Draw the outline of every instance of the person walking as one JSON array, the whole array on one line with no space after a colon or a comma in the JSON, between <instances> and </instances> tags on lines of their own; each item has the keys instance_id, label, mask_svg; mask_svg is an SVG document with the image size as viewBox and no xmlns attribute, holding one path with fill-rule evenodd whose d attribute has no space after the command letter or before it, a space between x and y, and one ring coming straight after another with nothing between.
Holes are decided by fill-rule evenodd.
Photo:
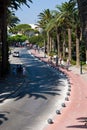
<instances>
[{"instance_id":1,"label":"person walking","mask_svg":"<svg viewBox=\"0 0 87 130\"><path fill-rule=\"evenodd\" d=\"M26 69L27 68L23 67L23 76L26 76Z\"/></svg>"},{"instance_id":2,"label":"person walking","mask_svg":"<svg viewBox=\"0 0 87 130\"><path fill-rule=\"evenodd\" d=\"M61 67L61 63L62 59L60 56L59 60L59 64Z\"/></svg>"},{"instance_id":3,"label":"person walking","mask_svg":"<svg viewBox=\"0 0 87 130\"><path fill-rule=\"evenodd\" d=\"M14 73L12 74L16 76L17 75L17 71L16 67L13 67L12 72Z\"/></svg>"},{"instance_id":4,"label":"person walking","mask_svg":"<svg viewBox=\"0 0 87 130\"><path fill-rule=\"evenodd\" d=\"M70 65L70 61L68 57L67 62L67 70L69 70Z\"/></svg>"},{"instance_id":5,"label":"person walking","mask_svg":"<svg viewBox=\"0 0 87 130\"><path fill-rule=\"evenodd\" d=\"M56 54L56 66L58 66L58 56Z\"/></svg>"}]
</instances>

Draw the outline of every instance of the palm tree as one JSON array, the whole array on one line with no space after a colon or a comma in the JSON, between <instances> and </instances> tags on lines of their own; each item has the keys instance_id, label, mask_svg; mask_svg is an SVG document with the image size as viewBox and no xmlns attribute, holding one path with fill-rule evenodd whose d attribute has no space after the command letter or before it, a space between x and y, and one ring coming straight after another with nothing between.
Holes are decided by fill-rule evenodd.
<instances>
[{"instance_id":1,"label":"palm tree","mask_svg":"<svg viewBox=\"0 0 87 130\"><path fill-rule=\"evenodd\" d=\"M57 10L54 10L52 11L53 18L49 22L46 28L47 31L53 31L54 30L54 32L53 33L56 32L56 41L57 41L57 54L58 54L58 57L61 57L62 56L62 51L61 51L61 40L60 40L61 39L61 33L65 23L63 23L63 17L62 16L64 15L61 13L60 8L61 6L57 6ZM64 40L65 40L65 37ZM65 32L65 31L64 31ZM65 34L65 33L64 33ZM65 35L64 35L65 36Z\"/></svg>"},{"instance_id":2,"label":"palm tree","mask_svg":"<svg viewBox=\"0 0 87 130\"><path fill-rule=\"evenodd\" d=\"M4 76L8 70L8 50L7 35L7 15L8 7L15 8L13 9L17 9L22 5L20 4L24 4L28 6L29 8L29 4L26 3L29 2L27 1L32 2L32 0L2 0L0 2L0 29L1 35L0 33L1 36L0 41L2 44L2 62L1 69L2 67L1 71L2 69L1 75Z\"/></svg>"},{"instance_id":3,"label":"palm tree","mask_svg":"<svg viewBox=\"0 0 87 130\"><path fill-rule=\"evenodd\" d=\"M10 29L15 26L20 22L19 18L15 16L14 12L13 12L9 10L8 9L7 16L7 27Z\"/></svg>"},{"instance_id":4,"label":"palm tree","mask_svg":"<svg viewBox=\"0 0 87 130\"><path fill-rule=\"evenodd\" d=\"M1 74L3 75L6 71L8 68L7 69L8 63L8 52L7 54L8 50L8 44L6 43L7 35L7 24L6 20L7 16L7 2L3 1L0 2L1 4L0 12L3 14L0 14L0 19L1 19L0 23L1 27L0 25L1 34L1 38L0 41L2 44L2 64L1 69L2 67L1 71L2 70Z\"/></svg>"},{"instance_id":5,"label":"palm tree","mask_svg":"<svg viewBox=\"0 0 87 130\"><path fill-rule=\"evenodd\" d=\"M77 0L78 4L79 13L81 22L82 29L82 33L84 41L85 41L86 53L86 64L87 62L87 0Z\"/></svg>"},{"instance_id":6,"label":"palm tree","mask_svg":"<svg viewBox=\"0 0 87 130\"><path fill-rule=\"evenodd\" d=\"M87 63L87 0L70 0L72 3L72 1L76 1L78 4L79 15L81 23L82 33L82 39L84 40L86 49L86 65ZM82 41L81 40L81 42L82 42Z\"/></svg>"},{"instance_id":7,"label":"palm tree","mask_svg":"<svg viewBox=\"0 0 87 130\"><path fill-rule=\"evenodd\" d=\"M79 66L80 64L80 41L82 40L81 37L81 25L79 16L78 12L78 8L74 13L74 22L73 27L75 30L76 44L76 65Z\"/></svg>"},{"instance_id":8,"label":"palm tree","mask_svg":"<svg viewBox=\"0 0 87 130\"><path fill-rule=\"evenodd\" d=\"M72 36L71 38L72 31L71 31L74 18L74 14L73 16L75 9L75 7L76 3L74 2L67 2L63 3L60 10L61 10L61 13L63 13L63 17L64 21L66 24L66 25L68 32L68 53L69 55L68 56L71 61L72 58L72 43L71 45L72 41Z\"/></svg>"},{"instance_id":9,"label":"palm tree","mask_svg":"<svg viewBox=\"0 0 87 130\"><path fill-rule=\"evenodd\" d=\"M47 25L52 18L52 15L49 9L44 10L42 13L41 12L38 16L40 20L39 22L38 20L39 26L40 27L47 33L47 52L49 56L50 50L50 46L51 42L50 38L51 39L50 31L47 31L46 28Z\"/></svg>"},{"instance_id":10,"label":"palm tree","mask_svg":"<svg viewBox=\"0 0 87 130\"><path fill-rule=\"evenodd\" d=\"M51 28L56 27L57 37L58 50L58 54L60 57L60 51L61 53L60 46L60 37L61 31L64 37L63 46L63 52L64 50L63 55L65 58L65 39L66 29L68 29L68 45L69 53L68 51L70 61L71 59L71 54L72 56L71 49L71 41L72 43L71 36L71 30L73 22L74 16L73 16L75 9L75 4L77 3L73 2L67 2L63 3L60 7L59 5L56 6L57 10L53 11L54 15L55 18L53 19L51 23L53 23L50 27L49 25L49 29L53 29Z\"/></svg>"}]
</instances>

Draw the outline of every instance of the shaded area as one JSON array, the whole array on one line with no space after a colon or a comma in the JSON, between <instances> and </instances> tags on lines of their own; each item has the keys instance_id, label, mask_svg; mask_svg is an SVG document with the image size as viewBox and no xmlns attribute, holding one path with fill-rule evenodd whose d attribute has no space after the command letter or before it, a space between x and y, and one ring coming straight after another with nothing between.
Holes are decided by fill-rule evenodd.
<instances>
[{"instance_id":1,"label":"shaded area","mask_svg":"<svg viewBox=\"0 0 87 130\"><path fill-rule=\"evenodd\" d=\"M65 78L61 76L58 76L53 70L52 72L52 68L51 68L44 63L40 62L36 59L30 56L29 55L29 59L25 58L22 58L22 59L26 65L28 67L26 68L29 74L27 75L29 76L26 80L26 85L24 86L28 86L24 88L24 91L21 91L21 95L19 92L19 97L18 95L17 100L23 97L24 97L27 93L29 97L35 96L34 97L36 98L34 99L42 98L47 99L47 96L45 95L51 95L53 96L60 95L60 91L64 88L62 87L66 87L63 85L65 84L58 80L61 78Z\"/></svg>"},{"instance_id":2,"label":"shaded area","mask_svg":"<svg viewBox=\"0 0 87 130\"><path fill-rule=\"evenodd\" d=\"M1 126L4 122L5 121L9 120L8 119L6 115L10 113L5 111L0 111L0 124Z\"/></svg>"},{"instance_id":3,"label":"shaded area","mask_svg":"<svg viewBox=\"0 0 87 130\"><path fill-rule=\"evenodd\" d=\"M4 101L5 98L9 98L9 99L13 98L17 98L14 100L18 100L22 98L27 95L29 96L29 98L33 96L36 98L34 99L42 98L46 100L47 98L46 94L47 95L51 95L53 96L60 95L61 93L61 92L65 86L64 87L64 83L59 79L64 79L65 77L63 75L55 73L55 71L44 63L39 61L30 55L28 54L27 56L27 52L23 52L22 50L21 59L21 60L26 67L27 73L26 77L11 76L4 81L4 83L2 82L0 86L0 100L1 102Z\"/></svg>"},{"instance_id":4,"label":"shaded area","mask_svg":"<svg viewBox=\"0 0 87 130\"><path fill-rule=\"evenodd\" d=\"M2 124L4 125L0 126L4 129L26 129L26 126L29 126L30 130L32 128L38 128L34 126L41 124L41 121L42 119L44 124L44 117L45 119L49 118L47 117L53 110L56 104L57 100L60 100L66 86L64 80L66 80L66 76L65 76L61 73L50 67L46 63L38 61L38 59L28 54L28 56L25 51L24 53L22 50L23 53L22 53L20 58L21 62L19 63L23 63L23 66L25 66L27 71L26 76L23 76L23 75L19 77L19 74L16 78L16 76L9 77L8 76L9 80L7 78L7 85L5 81L4 91L2 88L2 93L0 93L0 96L3 95L4 100L7 94L8 96L9 94L8 99L13 99L11 100L7 100L4 102L5 105L4 109L1 107L2 110L9 111L10 113L10 115L2 115L1 117L6 116L4 117L8 117L8 121ZM10 63L14 63L15 65L15 61ZM6 90L5 89L6 86L8 86ZM12 80L10 80L10 78L12 78ZM0 99L3 101L1 97ZM6 103L7 101L7 104L5 104ZM17 92L16 90L17 88ZM45 116L46 114L46 118ZM15 125L14 123L15 121Z\"/></svg>"},{"instance_id":5,"label":"shaded area","mask_svg":"<svg viewBox=\"0 0 87 130\"><path fill-rule=\"evenodd\" d=\"M80 117L76 119L79 121L78 122L82 123L79 125L66 126L68 127L66 128L77 128L81 129L82 128L87 129L87 117Z\"/></svg>"},{"instance_id":6,"label":"shaded area","mask_svg":"<svg viewBox=\"0 0 87 130\"><path fill-rule=\"evenodd\" d=\"M0 81L0 102L2 102L11 95L20 89L21 86L23 85L24 81L23 77L19 75L15 76L16 75L12 74L12 70L7 77L1 80ZM12 66L14 66L13 64Z\"/></svg>"}]
</instances>

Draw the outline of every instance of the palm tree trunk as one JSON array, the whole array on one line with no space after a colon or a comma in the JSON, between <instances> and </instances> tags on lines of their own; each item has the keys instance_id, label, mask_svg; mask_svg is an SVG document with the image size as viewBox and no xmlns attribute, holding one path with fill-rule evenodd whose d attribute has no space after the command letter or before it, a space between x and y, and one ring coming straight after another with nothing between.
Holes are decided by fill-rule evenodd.
<instances>
[{"instance_id":1,"label":"palm tree trunk","mask_svg":"<svg viewBox=\"0 0 87 130\"><path fill-rule=\"evenodd\" d=\"M7 6L5 5L5 1L4 1L2 6L2 10L3 14L1 20L1 25L2 23L1 30L1 35L2 49L2 72L1 73L3 77L7 72L8 68L8 50L7 37L7 27L6 20L7 16L6 18L7 14Z\"/></svg>"},{"instance_id":2,"label":"palm tree trunk","mask_svg":"<svg viewBox=\"0 0 87 130\"><path fill-rule=\"evenodd\" d=\"M63 37L64 35L63 44L63 57L65 60L65 56L66 46L65 43L66 45L65 41L66 43L65 36L66 34L64 30Z\"/></svg>"},{"instance_id":3,"label":"palm tree trunk","mask_svg":"<svg viewBox=\"0 0 87 130\"><path fill-rule=\"evenodd\" d=\"M80 51L80 47L79 49L80 42L79 38L76 38L76 65L79 66L80 64L80 57L79 53Z\"/></svg>"},{"instance_id":4,"label":"palm tree trunk","mask_svg":"<svg viewBox=\"0 0 87 130\"><path fill-rule=\"evenodd\" d=\"M63 45L63 57L65 60L65 40L64 38Z\"/></svg>"},{"instance_id":5,"label":"palm tree trunk","mask_svg":"<svg viewBox=\"0 0 87 130\"><path fill-rule=\"evenodd\" d=\"M58 27L57 29L57 49L58 57L60 57L60 37Z\"/></svg>"},{"instance_id":6,"label":"palm tree trunk","mask_svg":"<svg viewBox=\"0 0 87 130\"><path fill-rule=\"evenodd\" d=\"M86 42L86 65L87 63L87 35L85 40Z\"/></svg>"},{"instance_id":7,"label":"palm tree trunk","mask_svg":"<svg viewBox=\"0 0 87 130\"><path fill-rule=\"evenodd\" d=\"M86 50L86 65L87 63L87 0L77 0L78 4L79 11L81 23L82 25L82 31L83 29L82 34L84 38Z\"/></svg>"},{"instance_id":8,"label":"palm tree trunk","mask_svg":"<svg viewBox=\"0 0 87 130\"><path fill-rule=\"evenodd\" d=\"M70 50L72 50L71 41L71 30L72 29L68 28L68 56L70 61L71 61L72 53L71 55L72 51Z\"/></svg>"},{"instance_id":9,"label":"palm tree trunk","mask_svg":"<svg viewBox=\"0 0 87 130\"><path fill-rule=\"evenodd\" d=\"M52 37L50 35L50 53L52 50Z\"/></svg>"},{"instance_id":10,"label":"palm tree trunk","mask_svg":"<svg viewBox=\"0 0 87 130\"><path fill-rule=\"evenodd\" d=\"M48 56L50 52L50 35L48 31L47 33L47 52Z\"/></svg>"}]
</instances>

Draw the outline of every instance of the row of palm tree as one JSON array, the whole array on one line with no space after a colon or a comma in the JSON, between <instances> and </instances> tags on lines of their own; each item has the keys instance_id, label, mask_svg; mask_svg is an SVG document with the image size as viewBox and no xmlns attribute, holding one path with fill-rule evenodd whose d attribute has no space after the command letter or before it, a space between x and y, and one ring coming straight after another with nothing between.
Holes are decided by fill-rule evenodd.
<instances>
[{"instance_id":1,"label":"row of palm tree","mask_svg":"<svg viewBox=\"0 0 87 130\"><path fill-rule=\"evenodd\" d=\"M65 60L65 50L67 46L68 48L68 57L71 61L72 59L72 52L74 42L76 45L76 64L79 65L80 65L80 48L81 32L81 27L79 15L77 6L77 2L75 1L68 1L70 2L61 3L63 4L59 6L59 5L56 6L56 10L50 11L49 9L45 10L38 15L39 19L38 24L43 30L44 35L42 35L46 37L44 38L46 39L47 36L47 41L46 40L44 41L48 43L44 43L46 44L45 45L47 44L47 52L49 56L50 52L52 52L52 45L54 48L54 45L52 44L56 43L52 41L55 41L55 36L52 34L56 34L57 47L57 51L58 57L63 57ZM74 35L74 41L73 38L73 33Z\"/></svg>"}]
</instances>

